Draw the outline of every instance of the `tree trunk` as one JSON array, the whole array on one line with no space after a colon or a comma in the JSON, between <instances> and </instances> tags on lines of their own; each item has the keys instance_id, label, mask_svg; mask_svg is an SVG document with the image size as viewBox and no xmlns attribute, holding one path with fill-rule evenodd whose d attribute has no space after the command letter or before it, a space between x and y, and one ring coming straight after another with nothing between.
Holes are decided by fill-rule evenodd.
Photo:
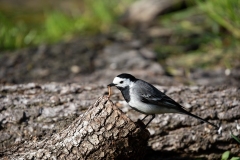
<instances>
[{"instance_id":1,"label":"tree trunk","mask_svg":"<svg viewBox=\"0 0 240 160\"><path fill-rule=\"evenodd\" d=\"M139 125L134 123L105 96L100 98L83 114L76 119L70 126L58 133L40 142L27 142L22 145L17 146L11 149L4 158L15 159L89 159L141 159L145 155L149 136L149 132L145 129L140 128Z\"/></svg>"}]
</instances>

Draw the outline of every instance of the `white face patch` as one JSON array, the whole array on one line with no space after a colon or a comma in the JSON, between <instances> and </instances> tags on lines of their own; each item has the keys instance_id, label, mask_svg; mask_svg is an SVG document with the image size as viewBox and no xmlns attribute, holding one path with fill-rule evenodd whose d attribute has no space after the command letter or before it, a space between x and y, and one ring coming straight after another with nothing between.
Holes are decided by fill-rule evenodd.
<instances>
[{"instance_id":1,"label":"white face patch","mask_svg":"<svg viewBox=\"0 0 240 160\"><path fill-rule=\"evenodd\" d=\"M124 88L130 85L131 83L130 79L121 78L119 77L115 77L113 81L113 82L117 88L118 87Z\"/></svg>"}]
</instances>

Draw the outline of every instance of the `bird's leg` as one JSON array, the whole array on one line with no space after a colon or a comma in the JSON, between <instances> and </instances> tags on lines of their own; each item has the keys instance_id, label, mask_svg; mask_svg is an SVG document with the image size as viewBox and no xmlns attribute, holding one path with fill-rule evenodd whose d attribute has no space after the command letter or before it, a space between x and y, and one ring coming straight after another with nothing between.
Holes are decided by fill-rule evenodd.
<instances>
[{"instance_id":1,"label":"bird's leg","mask_svg":"<svg viewBox=\"0 0 240 160\"><path fill-rule=\"evenodd\" d=\"M149 121L145 126L145 129L151 121L155 118L155 114L152 114L152 117ZM148 114L145 118L144 116L144 119L148 116Z\"/></svg>"},{"instance_id":2,"label":"bird's leg","mask_svg":"<svg viewBox=\"0 0 240 160\"><path fill-rule=\"evenodd\" d=\"M145 129L151 121L155 118L155 114L153 114L151 115L152 117L144 127ZM150 115L148 115L146 115L141 121L146 120L144 119Z\"/></svg>"},{"instance_id":3,"label":"bird's leg","mask_svg":"<svg viewBox=\"0 0 240 160\"><path fill-rule=\"evenodd\" d=\"M144 119L150 115L146 115L141 121L146 120Z\"/></svg>"}]
</instances>

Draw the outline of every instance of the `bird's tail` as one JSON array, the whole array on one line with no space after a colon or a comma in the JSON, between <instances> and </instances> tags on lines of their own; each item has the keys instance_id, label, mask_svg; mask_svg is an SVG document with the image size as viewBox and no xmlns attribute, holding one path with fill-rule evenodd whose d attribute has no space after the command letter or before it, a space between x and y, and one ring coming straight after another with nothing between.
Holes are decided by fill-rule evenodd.
<instances>
[{"instance_id":1,"label":"bird's tail","mask_svg":"<svg viewBox=\"0 0 240 160\"><path fill-rule=\"evenodd\" d=\"M202 119L202 118L195 115L187 111L185 111L182 107L182 110L180 112L193 117L202 121L203 122L207 123L212 126L216 128L216 129L220 129L218 128L220 127L212 123L207 121L207 120Z\"/></svg>"}]
</instances>

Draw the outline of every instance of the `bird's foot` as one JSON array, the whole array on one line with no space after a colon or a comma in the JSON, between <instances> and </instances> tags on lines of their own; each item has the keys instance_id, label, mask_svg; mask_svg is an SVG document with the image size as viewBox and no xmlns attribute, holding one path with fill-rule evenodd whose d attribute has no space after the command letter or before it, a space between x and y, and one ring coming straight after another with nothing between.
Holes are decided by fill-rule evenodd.
<instances>
[{"instance_id":1,"label":"bird's foot","mask_svg":"<svg viewBox=\"0 0 240 160\"><path fill-rule=\"evenodd\" d=\"M145 129L146 127L146 126L143 122L142 120L138 119L136 123L139 127Z\"/></svg>"}]
</instances>

